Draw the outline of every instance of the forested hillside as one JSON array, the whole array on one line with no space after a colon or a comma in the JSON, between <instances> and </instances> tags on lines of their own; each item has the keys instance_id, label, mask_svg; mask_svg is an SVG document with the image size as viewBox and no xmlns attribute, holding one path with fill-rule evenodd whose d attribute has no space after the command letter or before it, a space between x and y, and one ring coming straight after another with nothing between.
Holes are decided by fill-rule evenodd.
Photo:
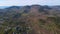
<instances>
[{"instance_id":1,"label":"forested hillside","mask_svg":"<svg viewBox=\"0 0 60 34\"><path fill-rule=\"evenodd\" d=\"M12 6L4 9L0 9L0 34L60 34L60 6L50 6L44 5L46 6L36 5L32 5L30 6Z\"/></svg>"}]
</instances>

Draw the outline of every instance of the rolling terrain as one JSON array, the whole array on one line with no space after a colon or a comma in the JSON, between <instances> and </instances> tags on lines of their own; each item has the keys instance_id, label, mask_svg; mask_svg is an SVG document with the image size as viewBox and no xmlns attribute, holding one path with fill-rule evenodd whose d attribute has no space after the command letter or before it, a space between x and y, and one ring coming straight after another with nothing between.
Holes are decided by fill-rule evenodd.
<instances>
[{"instance_id":1,"label":"rolling terrain","mask_svg":"<svg viewBox=\"0 0 60 34\"><path fill-rule=\"evenodd\" d=\"M0 9L0 34L60 34L60 6L50 6L44 5L46 6L36 5L32 5L30 6L13 6L2 9Z\"/></svg>"}]
</instances>

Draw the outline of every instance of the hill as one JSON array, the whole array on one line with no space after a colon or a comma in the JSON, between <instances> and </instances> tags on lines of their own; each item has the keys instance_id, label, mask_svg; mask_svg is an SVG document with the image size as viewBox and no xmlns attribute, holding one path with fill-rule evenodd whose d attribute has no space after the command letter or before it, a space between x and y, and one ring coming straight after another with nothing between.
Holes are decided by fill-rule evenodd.
<instances>
[{"instance_id":1,"label":"hill","mask_svg":"<svg viewBox=\"0 0 60 34\"><path fill-rule=\"evenodd\" d=\"M0 34L60 34L60 6L50 6L44 5L46 6L36 5L33 5L29 6L14 6L8 7L4 9L0 9Z\"/></svg>"}]
</instances>

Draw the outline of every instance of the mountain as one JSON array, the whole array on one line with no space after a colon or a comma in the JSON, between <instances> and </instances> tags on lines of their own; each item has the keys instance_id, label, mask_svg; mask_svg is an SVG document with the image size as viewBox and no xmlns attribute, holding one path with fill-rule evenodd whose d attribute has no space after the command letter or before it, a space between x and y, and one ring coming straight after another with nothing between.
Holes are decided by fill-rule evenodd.
<instances>
[{"instance_id":1,"label":"mountain","mask_svg":"<svg viewBox=\"0 0 60 34\"><path fill-rule=\"evenodd\" d=\"M44 5L46 6L38 5L33 5L29 6L14 6L6 7L5 9L5 6L3 10L1 7L0 12L0 34L14 34L12 33L17 34L60 34L60 6L50 6Z\"/></svg>"}]
</instances>

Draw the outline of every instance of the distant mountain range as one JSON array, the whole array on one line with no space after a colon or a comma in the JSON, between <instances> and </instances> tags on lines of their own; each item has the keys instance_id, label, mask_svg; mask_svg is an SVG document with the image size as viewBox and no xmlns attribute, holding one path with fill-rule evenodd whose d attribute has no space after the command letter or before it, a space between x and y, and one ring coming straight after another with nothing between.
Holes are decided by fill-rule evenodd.
<instances>
[{"instance_id":1,"label":"distant mountain range","mask_svg":"<svg viewBox=\"0 0 60 34\"><path fill-rule=\"evenodd\" d=\"M11 6L0 6L0 9L3 9L9 7Z\"/></svg>"},{"instance_id":2,"label":"distant mountain range","mask_svg":"<svg viewBox=\"0 0 60 34\"><path fill-rule=\"evenodd\" d=\"M21 6L0 6L0 9L8 8L19 7L23 7ZM60 6L58 5L56 6L50 6L48 7L55 8L60 8ZM46 4L45 6L47 6ZM32 6L33 6L33 5L32 4ZM40 4L40 6L41 6L41 5Z\"/></svg>"}]
</instances>

